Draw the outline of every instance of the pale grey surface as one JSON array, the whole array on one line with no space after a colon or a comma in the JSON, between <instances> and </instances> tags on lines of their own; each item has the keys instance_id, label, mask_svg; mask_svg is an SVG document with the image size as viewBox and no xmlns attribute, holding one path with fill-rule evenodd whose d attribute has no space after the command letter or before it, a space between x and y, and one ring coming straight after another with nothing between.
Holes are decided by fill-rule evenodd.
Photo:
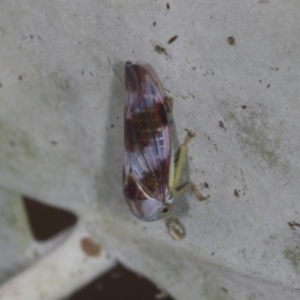
<instances>
[{"instance_id":1,"label":"pale grey surface","mask_svg":"<svg viewBox=\"0 0 300 300\"><path fill-rule=\"evenodd\" d=\"M45 2L33 1L2 1L0 13L0 185L6 189L34 197L47 203L67 208L78 214L84 226L126 264L150 277L180 299L299 299L300 249L300 237L297 230L292 231L286 222L300 221L299 211L300 177L299 163L300 133L299 75L300 59L300 4L299 0L273 1L182 1L170 2L170 10L163 1L123 1ZM126 60L147 62L155 69L170 96L174 97L174 116L179 140L183 140L185 127L194 131L198 136L189 144L189 165L191 179L211 198L205 203L198 203L192 196L175 210L187 231L187 237L179 242L172 241L165 228L164 221L145 223L138 221L129 213L121 194L122 145L123 121L123 67ZM5 227L1 215L0 242L6 244L5 232L11 232L11 220L6 222L9 230ZM26 255L12 246L18 264L27 265ZM8 267L2 260L9 261L0 255L1 281ZM168 54L159 54L153 49L157 45L164 46ZM9 209L8 201L3 199L1 213ZM228 36L233 36L236 42L234 46L227 43ZM179 38L169 46L167 41L176 34ZM16 240L25 229L15 228ZM11 270L15 270L16 261L11 263ZM209 183L209 189L204 188L204 182ZM219 121L223 122L225 129L219 126ZM234 190L238 191L239 197L234 196Z\"/></svg>"}]
</instances>

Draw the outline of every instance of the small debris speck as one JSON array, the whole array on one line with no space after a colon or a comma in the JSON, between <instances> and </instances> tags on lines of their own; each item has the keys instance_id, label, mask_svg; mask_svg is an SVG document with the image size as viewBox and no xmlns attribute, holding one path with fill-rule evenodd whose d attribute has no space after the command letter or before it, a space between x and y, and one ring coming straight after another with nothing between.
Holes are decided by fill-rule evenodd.
<instances>
[{"instance_id":1,"label":"small debris speck","mask_svg":"<svg viewBox=\"0 0 300 300\"><path fill-rule=\"evenodd\" d=\"M168 44L170 44L174 42L178 37L176 34L175 36L171 37L168 42Z\"/></svg>"},{"instance_id":2,"label":"small debris speck","mask_svg":"<svg viewBox=\"0 0 300 300\"><path fill-rule=\"evenodd\" d=\"M222 121L218 121L220 122L218 123L220 128L225 129L226 131L226 127L225 127L223 122Z\"/></svg>"},{"instance_id":3,"label":"small debris speck","mask_svg":"<svg viewBox=\"0 0 300 300\"><path fill-rule=\"evenodd\" d=\"M169 233L173 239L178 241L184 238L185 236L185 229L182 223L176 218L171 218L167 220L166 221L166 226L168 230Z\"/></svg>"},{"instance_id":4,"label":"small debris speck","mask_svg":"<svg viewBox=\"0 0 300 300\"><path fill-rule=\"evenodd\" d=\"M234 196L238 198L239 196L239 194L237 190L235 188L234 191Z\"/></svg>"},{"instance_id":5,"label":"small debris speck","mask_svg":"<svg viewBox=\"0 0 300 300\"><path fill-rule=\"evenodd\" d=\"M228 44L231 45L235 45L235 38L233 36L229 36L227 39Z\"/></svg>"},{"instance_id":6,"label":"small debris speck","mask_svg":"<svg viewBox=\"0 0 300 300\"><path fill-rule=\"evenodd\" d=\"M166 49L163 47L158 45L157 44L154 48L155 51L160 54L166 54Z\"/></svg>"},{"instance_id":7,"label":"small debris speck","mask_svg":"<svg viewBox=\"0 0 300 300\"><path fill-rule=\"evenodd\" d=\"M169 9L170 9L170 4L168 3L166 3L166 8Z\"/></svg>"},{"instance_id":8,"label":"small debris speck","mask_svg":"<svg viewBox=\"0 0 300 300\"><path fill-rule=\"evenodd\" d=\"M300 228L300 224L294 221L290 222L287 223L292 230L295 230L296 228Z\"/></svg>"}]
</instances>

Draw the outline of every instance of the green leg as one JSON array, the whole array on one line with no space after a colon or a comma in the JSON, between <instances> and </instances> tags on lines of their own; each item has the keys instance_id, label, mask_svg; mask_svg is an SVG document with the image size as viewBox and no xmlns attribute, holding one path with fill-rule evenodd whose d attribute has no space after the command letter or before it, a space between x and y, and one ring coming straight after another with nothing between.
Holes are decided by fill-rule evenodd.
<instances>
[{"instance_id":1,"label":"green leg","mask_svg":"<svg viewBox=\"0 0 300 300\"><path fill-rule=\"evenodd\" d=\"M189 142L194 136L192 132L187 130L187 134L184 141L179 148L176 153L174 159L174 168L171 169L170 175L169 186L171 191L174 196L174 197L178 196L186 191L190 188L191 188L196 197L201 201L207 199L200 192L197 188L195 184L192 182L188 182L181 186L178 186L183 167L184 158L185 158L187 150L187 145Z\"/></svg>"}]
</instances>

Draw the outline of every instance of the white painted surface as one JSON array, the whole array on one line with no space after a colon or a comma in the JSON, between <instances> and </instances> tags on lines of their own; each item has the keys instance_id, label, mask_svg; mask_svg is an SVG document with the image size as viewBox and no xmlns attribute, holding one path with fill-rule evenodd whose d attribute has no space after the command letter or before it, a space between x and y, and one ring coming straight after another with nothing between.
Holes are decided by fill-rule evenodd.
<instances>
[{"instance_id":1,"label":"white painted surface","mask_svg":"<svg viewBox=\"0 0 300 300\"><path fill-rule=\"evenodd\" d=\"M64 1L44 2L27 0L22 2L3 1L0 12L0 184L3 188L40 199L46 203L67 208L79 215L83 227L104 244L106 249L133 269L140 271L162 286L178 299L299 299L300 249L299 233L290 229L286 222L300 221L299 213L300 175L299 163L300 127L299 81L300 77L300 43L299 34L300 2L296 0L245 1L182 1L170 2L170 10L162 1ZM197 136L189 145L189 159L190 178L211 198L205 203L199 203L190 195L187 200L181 198L174 212L186 228L187 235L181 242L174 242L168 234L163 221L144 223L135 219L129 212L122 198L121 185L123 126L123 67L126 60L147 62L155 69L170 96L174 97L174 118L180 141L183 137L185 127L195 131ZM22 266L29 265L24 252L15 255ZM0 229L0 243L6 243L2 232L12 225L7 221ZM15 228L10 235L18 239L26 229ZM165 47L167 55L157 53L154 49L156 44ZM228 36L233 36L236 42L234 46L227 44ZM179 38L169 46L167 41L176 34ZM5 265L6 256L0 256L0 266ZM7 201L2 201L1 212L7 209ZM219 121L223 122L226 130L219 127ZM203 187L204 182L209 183L209 189ZM239 191L239 197L234 196L234 190Z\"/></svg>"}]
</instances>

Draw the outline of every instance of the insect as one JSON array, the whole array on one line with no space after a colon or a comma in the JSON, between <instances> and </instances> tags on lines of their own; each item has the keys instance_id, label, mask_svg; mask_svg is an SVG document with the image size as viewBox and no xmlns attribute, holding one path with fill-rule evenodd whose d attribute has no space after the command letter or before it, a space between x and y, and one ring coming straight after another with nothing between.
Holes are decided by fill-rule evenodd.
<instances>
[{"instance_id":1,"label":"insect","mask_svg":"<svg viewBox=\"0 0 300 300\"><path fill-rule=\"evenodd\" d=\"M188 143L194 135L192 132L188 131L184 141L176 152L172 150L172 144L170 130L170 125L167 113L168 109L165 94L156 76L148 67L126 61L125 66L125 97L124 120L124 142L125 150L123 172L123 191L127 204L134 215L143 220L148 221L152 221L165 217L170 214L172 205L174 198L187 190L191 188L200 201L205 199L198 190L193 182L188 182L183 185L179 186L179 182Z\"/></svg>"}]
</instances>

